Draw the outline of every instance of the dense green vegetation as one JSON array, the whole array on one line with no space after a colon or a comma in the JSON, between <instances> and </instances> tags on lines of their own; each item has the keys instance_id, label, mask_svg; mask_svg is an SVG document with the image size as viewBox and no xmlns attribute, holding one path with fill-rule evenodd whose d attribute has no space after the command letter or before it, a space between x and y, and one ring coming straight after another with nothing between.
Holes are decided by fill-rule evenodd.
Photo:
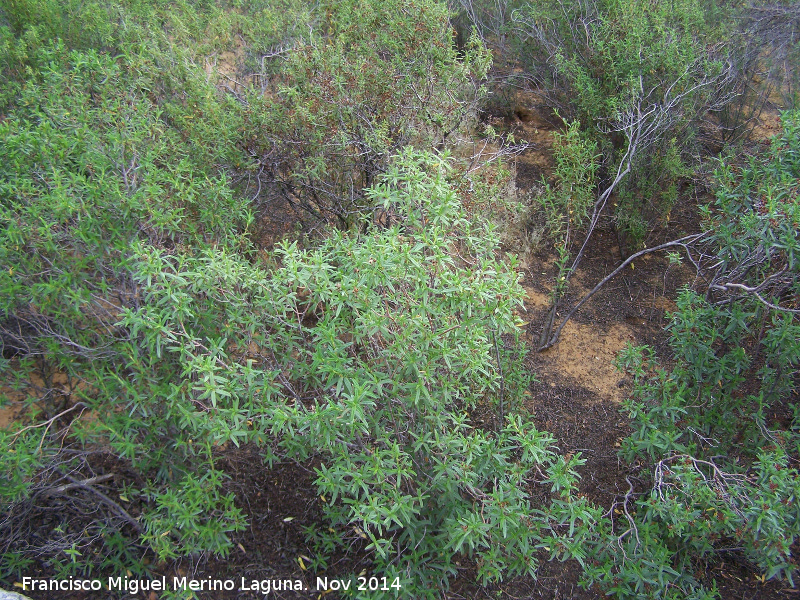
<instances>
[{"instance_id":1,"label":"dense green vegetation","mask_svg":"<svg viewBox=\"0 0 800 600\"><path fill-rule=\"evenodd\" d=\"M368 554L374 574L400 584L367 597L441 598L462 560L471 562L480 585L536 573L541 560L577 560L586 585L619 598L713 598L717 595L706 567L734 553L755 573L794 584L796 540L800 537L800 411L797 400L800 359L800 110L795 109L799 14L794 4L754 5L623 0L572 3L394 0L205 2L0 0L0 401L19 409L18 420L0 436L0 579L10 584L34 568L58 577L130 573L147 578L158 563L181 557L226 557L249 522L244 503L228 489L221 456L245 445L259 449L265 469L282 460L311 467L324 518L306 529L311 555L301 568L321 573L349 550ZM530 380L517 311L524 297L516 257L503 251L497 222L469 206L515 206L502 194L510 171L464 156L464 140L480 137L500 146L510 140L478 125L491 82L502 95L526 80L563 116L563 131L555 135L555 171L521 219L541 219L556 250L558 273L539 346L557 344L556 315L593 232L605 217L631 257L651 250L656 237L681 240L660 245L698 275L681 293L668 325L671 353L662 364L650 348L629 346L617 359L634 383L624 408L633 430L619 451L636 481L611 507L594 506L581 492L581 454L561 454L552 435L536 428L524 405ZM747 145L748 116L776 90L783 94L782 130L767 146ZM714 194L700 204L698 232L670 231L668 215L695 173ZM96 487L100 461L115 465L116 491L112 498ZM266 226L289 220L293 225L274 246L263 243ZM43 505L52 510L45 533L39 521Z\"/></svg>"},{"instance_id":2,"label":"dense green vegetation","mask_svg":"<svg viewBox=\"0 0 800 600\"><path fill-rule=\"evenodd\" d=\"M670 582L674 589L664 597L707 597L692 576L696 563L736 547L766 577L785 577L791 582L796 569L790 548L800 534L796 458L800 449L800 413L796 399L800 333L798 239L800 212L797 197L800 168L800 113L785 114L783 134L774 139L766 156L754 158L740 174L723 161L716 174L718 185L715 203L706 207L705 238L688 251L689 258L708 265L702 272L708 279L705 295L687 288L680 296L668 327L675 365L669 369L660 368L648 347L629 347L619 358L620 366L634 377L634 393L625 408L635 429L620 452L627 461L642 460L655 465L651 493L635 500L625 498L625 511L630 510L633 528L619 537L629 558L635 557L636 568L630 569L611 551L589 573L591 578L600 578L624 596Z\"/></svg>"}]
</instances>

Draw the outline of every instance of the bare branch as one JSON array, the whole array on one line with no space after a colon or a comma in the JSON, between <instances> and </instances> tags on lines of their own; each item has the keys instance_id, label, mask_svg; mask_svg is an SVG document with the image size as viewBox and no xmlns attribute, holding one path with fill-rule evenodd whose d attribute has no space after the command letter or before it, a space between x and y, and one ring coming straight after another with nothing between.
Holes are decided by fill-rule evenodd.
<instances>
[{"instance_id":1,"label":"bare branch","mask_svg":"<svg viewBox=\"0 0 800 600\"><path fill-rule=\"evenodd\" d=\"M610 280L636 259L644 255L672 247L682 247L688 251L688 245L698 241L706 235L704 232L699 234L694 234L653 247L642 250L632 255L602 280L575 305L565 317L550 339L541 347L537 350L542 351L553 346L558 340L561 332L566 324L582 305L586 302Z\"/></svg>"}]
</instances>

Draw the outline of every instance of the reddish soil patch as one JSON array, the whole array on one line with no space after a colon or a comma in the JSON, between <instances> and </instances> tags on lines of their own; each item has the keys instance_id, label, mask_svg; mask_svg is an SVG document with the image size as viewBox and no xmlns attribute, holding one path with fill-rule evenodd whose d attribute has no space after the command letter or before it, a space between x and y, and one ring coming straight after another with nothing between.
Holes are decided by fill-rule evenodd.
<instances>
[{"instance_id":1,"label":"reddish soil patch","mask_svg":"<svg viewBox=\"0 0 800 600\"><path fill-rule=\"evenodd\" d=\"M12 404L0 408L0 429L7 429L16 420L17 416L17 408Z\"/></svg>"}]
</instances>

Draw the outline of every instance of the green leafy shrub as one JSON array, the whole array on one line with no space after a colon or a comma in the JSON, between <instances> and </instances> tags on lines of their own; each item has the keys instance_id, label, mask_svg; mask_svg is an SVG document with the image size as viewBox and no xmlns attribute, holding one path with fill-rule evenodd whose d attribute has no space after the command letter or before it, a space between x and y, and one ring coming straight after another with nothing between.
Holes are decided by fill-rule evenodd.
<instances>
[{"instance_id":1,"label":"green leafy shrub","mask_svg":"<svg viewBox=\"0 0 800 600\"><path fill-rule=\"evenodd\" d=\"M24 518L34 497L86 468L86 456L108 448L104 427L83 415L121 414L127 397L145 388L127 379L124 359L127 334L118 323L124 310L141 302L140 292L132 275L132 252L137 243L163 249L218 247L248 249L243 233L250 219L244 203L234 196L226 180L193 159L193 152L161 117L163 113L146 92L151 81L130 62L89 51L70 51L58 42L44 44L38 52L41 69L21 87L12 112L0 125L0 260L5 267L0 275L0 329L4 355L0 370L28 410L29 430L2 434L11 452L3 453L3 472L14 474L2 483L2 509L15 516L2 525L3 552L15 547L17 518ZM96 523L83 532L63 530L63 537L49 545L43 556L55 566L66 551L73 552L64 567L89 569L105 543ZM149 448L133 456L128 438L115 446L144 472L168 464L166 448ZM212 526L235 529L242 521L231 511L232 525L214 515L213 490L219 487L218 478L205 482L203 507ZM120 520L119 509L100 503L113 514L106 526L107 539L115 539L121 529L139 526L129 514ZM218 551L226 547L219 539L193 535L182 551ZM166 471L149 492L156 505L165 488ZM199 482L186 478L184 496ZM40 547L27 547L29 554L42 556ZM82 552L87 558L76 563L74 552ZM62 440L65 427L74 435ZM222 506L230 499L219 497Z\"/></svg>"},{"instance_id":2,"label":"green leafy shrub","mask_svg":"<svg viewBox=\"0 0 800 600\"><path fill-rule=\"evenodd\" d=\"M59 575L118 567L148 547L162 559L188 554L227 553L231 534L245 524L215 460L221 444L268 440L262 403L287 391L276 383L275 358L259 359L257 369L243 357L270 345L263 341L279 329L286 307L260 297L263 289L281 289L269 271L255 268L247 232L253 221L241 194L253 174L275 183L266 158L288 166L279 176L300 177L311 186L338 179L352 161L367 160L371 175L356 181L348 174L346 188L359 198L358 211L373 206L362 190L387 167L390 154L408 142L443 143L474 110L464 87L480 79L489 59L477 42L460 60L450 46L446 12L436 3L404 3L397 14L380 3L331 4L325 12L298 12L312 27L290 36L281 25L291 20L276 3L246 5L241 12L180 2L167 10L152 3L109 4L93 7L93 18L106 21L100 38L69 33L80 6L47 4L37 22L35 3L3 14L0 60L4 81L0 181L0 257L2 261L0 330L4 355L0 370L27 411L16 430L2 435L11 451L3 454L0 505L9 518L0 529L3 574L17 571L35 555ZM300 92L309 102L344 73L331 90L331 104L300 106L312 146L324 121L335 128L340 119L365 139L372 151L339 134L337 151L326 155L329 139L295 163L291 142L282 154L260 154L241 139L265 101L263 150L275 141L275 131L295 126L287 116ZM43 497L63 506L56 490L81 489L77 504L101 498L98 520L70 519L69 509L42 546L17 543ZM481 338L503 369L498 422L502 423L526 384L519 351L504 322ZM206 67L217 52L236 50L233 76L254 67L254 53L284 43L275 56L289 59L284 66L258 60L270 84L244 97L236 83L223 94L216 87L225 75ZM139 481L126 483L117 501L73 477L92 472L91 457L110 454L132 469ZM220 295L240 293L247 298L222 317ZM515 281L510 270L494 292L504 294ZM495 308L509 318L515 291ZM254 45L238 54L234 31ZM355 213L345 212L343 220L367 226ZM455 211L451 191L443 211ZM281 361L297 359L280 347ZM352 19L367 9L373 20ZM184 349L186 331L197 335ZM361 103L350 112L348 97ZM307 71L306 58L320 68Z\"/></svg>"},{"instance_id":3,"label":"green leafy shrub","mask_svg":"<svg viewBox=\"0 0 800 600\"><path fill-rule=\"evenodd\" d=\"M59 38L72 48L88 49L102 47L112 39L115 27L109 11L114 5L100 1L80 2L72 0L61 1L51 0L3 0L0 4L0 25L8 26L16 36L21 37L27 32L33 32L42 40Z\"/></svg>"},{"instance_id":4,"label":"green leafy shrub","mask_svg":"<svg viewBox=\"0 0 800 600\"><path fill-rule=\"evenodd\" d=\"M691 253L706 283L705 295L686 289L680 296L668 328L675 365L668 370L658 366L648 348L629 348L619 357L619 365L634 377L634 392L625 405L635 431L623 444L622 455L628 460L644 460L653 465L652 491L639 496L631 491L624 501L626 521L611 529L624 549L624 561L606 551L587 572L590 581L600 581L620 597L634 597L643 591L659 589L662 598L708 594L693 574L724 552L737 552L766 578L787 578L792 585L796 568L790 549L800 535L800 513L795 500L800 490L800 475L795 467L799 451L800 419L795 405L800 357L798 230L800 211L797 182L800 175L800 116L796 112L783 114L783 133L773 140L768 154L752 158L744 170L726 162L718 169L716 202L705 209L707 236Z\"/></svg>"},{"instance_id":5,"label":"green leafy shrub","mask_svg":"<svg viewBox=\"0 0 800 600\"><path fill-rule=\"evenodd\" d=\"M565 237L569 246L570 231L583 226L590 215L590 210L593 204L598 163L597 144L580 132L580 122L566 123L566 130L562 133L554 132L554 156L556 165L553 176L555 183L555 187L546 186L541 202L546 212L550 235L556 238Z\"/></svg>"},{"instance_id":6,"label":"green leafy shrub","mask_svg":"<svg viewBox=\"0 0 800 600\"><path fill-rule=\"evenodd\" d=\"M367 196L391 217L393 225L380 231L361 220L363 234L336 234L311 252L284 244L276 257L281 266L269 270L252 264L245 230L251 220L245 205L213 169L207 169L174 112L168 115L150 98L152 58L136 54L116 59L50 42L39 50L44 67L19 88L12 113L2 124L2 261L13 266L1 273L3 349L15 356L1 365L34 411L31 430L2 434L12 451L3 455L2 505L4 512L23 515L33 495L54 493L54 484L86 468L87 455L101 448L127 462L143 480L122 492L136 510L131 514L107 497L103 504L115 518L74 532L66 523L45 558L59 576L130 563L132 548L149 547L162 559L193 553L225 553L244 519L214 462L220 445L254 442L264 445L266 457L319 458L318 484L332 529L316 536L325 545L364 535L381 570L422 594L434 595L454 571L455 556L474 555L483 582L535 570L534 550L547 547L554 556L583 556L578 540L597 517L596 510L572 495L581 458L556 456L551 438L514 412L527 383L513 310L523 296L514 267L499 260L494 230L466 219L455 192L446 184L446 161L409 152ZM13 549L14 533L4 528L3 573L18 571L40 548ZM498 411L493 430L473 430L467 412L482 406ZM555 498L541 509L532 506L527 486L538 480ZM52 380L56 372L76 382L63 390Z\"/></svg>"},{"instance_id":7,"label":"green leafy shrub","mask_svg":"<svg viewBox=\"0 0 800 600\"><path fill-rule=\"evenodd\" d=\"M580 131L580 124L576 121L568 123L565 133L554 133L554 152L556 164L554 174L555 186L546 185L539 200L544 211L549 234L555 242L558 257L557 261L558 271L553 289L551 302L553 309L551 313L555 316L555 307L566 291L570 269L568 264L572 255L575 238L575 232L585 225L590 216L590 210L593 204L598 164L597 144ZM542 337L543 343L550 335L546 327Z\"/></svg>"},{"instance_id":8,"label":"green leafy shrub","mask_svg":"<svg viewBox=\"0 0 800 600\"><path fill-rule=\"evenodd\" d=\"M257 89L247 95L242 146L253 162L253 174L263 179L262 204L282 200L299 209L303 220L332 222L347 229L371 206L363 190L373 185L386 168L390 157L408 144L421 148L444 148L474 117L478 101L484 93L479 84L488 69L491 58L481 43L474 38L461 58L453 47L446 5L426 0L354 0L346 2L323 2L312 17L316 26L313 37L298 42L278 75L265 90Z\"/></svg>"},{"instance_id":9,"label":"green leafy shrub","mask_svg":"<svg viewBox=\"0 0 800 600\"><path fill-rule=\"evenodd\" d=\"M623 169L626 177L618 182L617 227L627 240L628 250L639 249L654 223L667 217L676 197L678 181L686 175L686 164L700 120L709 109L718 109L730 99L727 93L732 71L721 46L714 46L719 27L705 22L705 7L695 2L642 2L638 0L600 1L585 3L542 2L523 6L514 13L521 37L518 43L530 46L527 69L542 78L542 86L560 112L581 122L586 133L597 143L602 159L600 177L608 186ZM629 163L630 169L618 168Z\"/></svg>"},{"instance_id":10,"label":"green leafy shrub","mask_svg":"<svg viewBox=\"0 0 800 600\"><path fill-rule=\"evenodd\" d=\"M127 312L123 324L135 334L128 363L144 369L138 379L162 382L159 388L139 395L130 413L159 419L135 430L183 432L172 443L190 453L204 439L217 443L255 441L265 446L265 459L319 460L316 481L328 526L310 531L319 551L363 541L374 557L376 571L403 586L386 594L435 598L455 570L454 561L462 554L475 557L481 582L496 581L509 574L535 573L537 548L548 547L554 556L584 556L579 542L599 514L584 500L573 496L580 456L560 457L552 449L553 438L507 407L517 406L527 384L521 368L514 308L523 297L515 269L496 258L498 240L491 228L466 219L454 191L446 184L446 160L408 151L369 193L371 200L397 216L397 225L361 234L335 233L313 250L301 251L293 244L283 244L277 254L281 266L270 273L219 251L191 259L141 251L137 271L147 306ZM492 432L474 428L468 413L480 406L509 411ZM555 497L542 507L533 506L526 486L536 482L545 485ZM127 415L119 415L112 439L126 437ZM323 553L314 564L326 565ZM150 447L158 440L142 438Z\"/></svg>"}]
</instances>

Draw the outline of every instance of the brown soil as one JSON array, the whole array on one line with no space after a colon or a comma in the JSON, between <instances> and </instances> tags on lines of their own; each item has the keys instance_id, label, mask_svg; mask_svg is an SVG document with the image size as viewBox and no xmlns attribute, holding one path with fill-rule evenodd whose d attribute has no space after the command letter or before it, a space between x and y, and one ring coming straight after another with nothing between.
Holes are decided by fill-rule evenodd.
<instances>
[{"instance_id":1,"label":"brown soil","mask_svg":"<svg viewBox=\"0 0 800 600\"><path fill-rule=\"evenodd\" d=\"M559 343L544 353L538 355L535 361L537 374L548 379L559 378L561 385L567 385L572 389L583 389L590 390L603 402L619 403L624 395L619 384L622 378L613 366L612 362L619 351L623 349L627 343L636 340L628 323L615 323L609 328L598 328L592 324L571 320L567 324L561 334ZM528 299L532 301L526 308L535 314L541 314L547 311L549 304L549 297L528 287ZM534 346L538 341L538 336L531 336L528 340L529 346ZM556 383L552 383L550 387L556 387Z\"/></svg>"},{"instance_id":2,"label":"brown soil","mask_svg":"<svg viewBox=\"0 0 800 600\"><path fill-rule=\"evenodd\" d=\"M519 156L516 163L517 183L518 187L527 190L533 184L541 182L543 178L549 177L555 165L552 149L554 140L553 134L558 128L553 124L559 122L557 118L548 107L536 103L535 97L520 91L516 96L511 118L505 119L518 141L532 143L532 149Z\"/></svg>"},{"instance_id":3,"label":"brown soil","mask_svg":"<svg viewBox=\"0 0 800 600\"><path fill-rule=\"evenodd\" d=\"M0 408L0 429L7 429L12 423L16 421L17 414L17 410L15 406L11 405Z\"/></svg>"}]
</instances>

